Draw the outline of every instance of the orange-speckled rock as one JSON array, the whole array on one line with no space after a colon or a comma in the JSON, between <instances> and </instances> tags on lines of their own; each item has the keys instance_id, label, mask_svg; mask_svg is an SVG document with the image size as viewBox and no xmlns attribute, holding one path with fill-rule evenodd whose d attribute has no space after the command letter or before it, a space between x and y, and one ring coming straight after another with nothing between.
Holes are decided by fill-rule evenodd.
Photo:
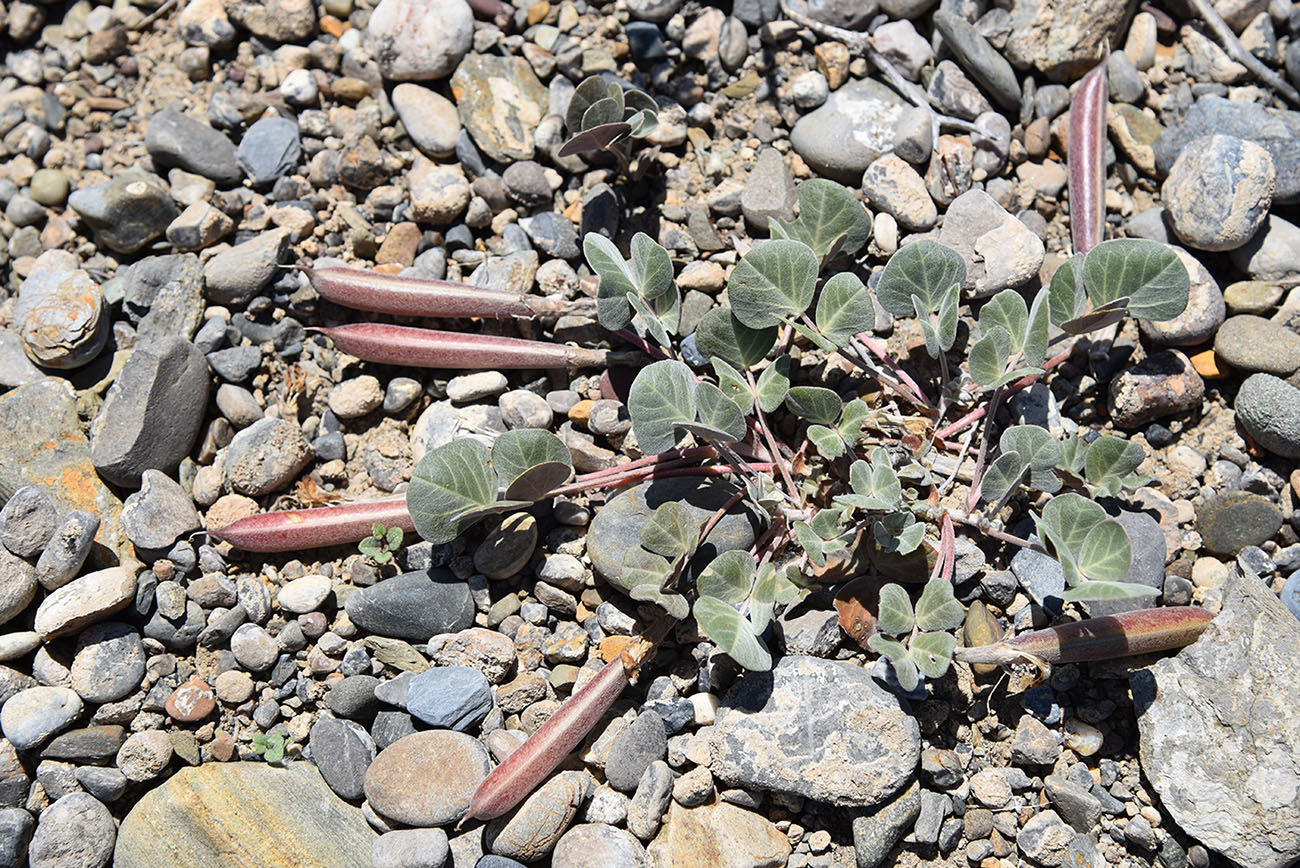
<instances>
[{"instance_id":1,"label":"orange-speckled rock","mask_svg":"<svg viewBox=\"0 0 1300 868\"><path fill-rule=\"evenodd\" d=\"M238 864L263 868L293 868L328 865L332 868L368 868L375 832L369 828L361 812L332 793L314 765L306 762L292 762L280 769L261 763L211 763L181 770L161 786L146 794L126 816L119 829L113 863L118 868L156 868L162 864L193 868L227 868Z\"/></svg>"},{"instance_id":2,"label":"orange-speckled rock","mask_svg":"<svg viewBox=\"0 0 1300 868\"><path fill-rule=\"evenodd\" d=\"M1213 349L1197 353L1190 358L1191 363L1198 373L1205 379L1221 379L1226 375L1220 366Z\"/></svg>"},{"instance_id":3,"label":"orange-speckled rock","mask_svg":"<svg viewBox=\"0 0 1300 868\"><path fill-rule=\"evenodd\" d=\"M20 288L15 314L15 322L26 353L33 362L46 367L68 369L80 367L95 358L106 345L109 329L106 303L101 289L85 271L79 269L77 259L63 251L50 251L37 259L32 272Z\"/></svg>"}]
</instances>

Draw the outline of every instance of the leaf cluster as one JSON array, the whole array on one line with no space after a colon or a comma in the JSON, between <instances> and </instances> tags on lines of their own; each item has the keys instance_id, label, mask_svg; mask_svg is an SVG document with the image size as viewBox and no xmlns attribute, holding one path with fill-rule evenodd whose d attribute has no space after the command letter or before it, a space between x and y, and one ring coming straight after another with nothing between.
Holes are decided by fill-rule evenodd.
<instances>
[{"instance_id":1,"label":"leaf cluster","mask_svg":"<svg viewBox=\"0 0 1300 868\"><path fill-rule=\"evenodd\" d=\"M926 584L914 608L908 593L898 584L888 584L881 587L878 616L878 631L869 637L868 646L891 660L900 688L910 692L918 685L918 673L930 679L940 678L946 673L951 663L956 641L951 631L963 623L966 612L954 596L950 582L936 577Z\"/></svg>"},{"instance_id":2,"label":"leaf cluster","mask_svg":"<svg viewBox=\"0 0 1300 868\"><path fill-rule=\"evenodd\" d=\"M383 523L375 522L372 528L372 534L359 542L358 546L360 553L370 558L380 565L389 563L400 546L403 538L403 532L401 528L395 527L388 528Z\"/></svg>"},{"instance_id":3,"label":"leaf cluster","mask_svg":"<svg viewBox=\"0 0 1300 868\"><path fill-rule=\"evenodd\" d=\"M620 83L597 75L589 77L579 84L571 98L565 114L565 123L571 137L561 147L559 155L564 156L612 149L615 144L629 138L645 138L658 127L658 106L652 97L634 88L626 88Z\"/></svg>"},{"instance_id":4,"label":"leaf cluster","mask_svg":"<svg viewBox=\"0 0 1300 868\"><path fill-rule=\"evenodd\" d=\"M262 756L266 762L273 764L281 762L285 756L286 742L285 737L282 733L274 731L268 734L256 733L252 736L252 748L254 752Z\"/></svg>"}]
</instances>

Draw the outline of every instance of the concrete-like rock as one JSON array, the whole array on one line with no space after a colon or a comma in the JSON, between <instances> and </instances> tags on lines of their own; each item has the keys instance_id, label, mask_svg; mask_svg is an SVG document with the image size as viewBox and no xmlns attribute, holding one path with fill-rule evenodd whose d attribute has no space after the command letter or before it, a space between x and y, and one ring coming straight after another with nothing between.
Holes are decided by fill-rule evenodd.
<instances>
[{"instance_id":1,"label":"concrete-like rock","mask_svg":"<svg viewBox=\"0 0 1300 868\"><path fill-rule=\"evenodd\" d=\"M1289 382L1265 373L1257 373L1248 377L1239 389L1234 406L1237 418L1245 432L1258 443L1273 453L1288 458L1300 458L1300 391Z\"/></svg>"},{"instance_id":2,"label":"concrete-like rock","mask_svg":"<svg viewBox=\"0 0 1300 868\"><path fill-rule=\"evenodd\" d=\"M967 273L964 288L972 297L979 298L993 295L1003 289L1020 287L1036 276L1045 256L1045 245L1026 225L1003 209L994 199L982 190L972 189L953 200L946 211L938 240L956 249L966 261Z\"/></svg>"},{"instance_id":3,"label":"concrete-like rock","mask_svg":"<svg viewBox=\"0 0 1300 868\"><path fill-rule=\"evenodd\" d=\"M446 77L453 71L472 45L474 24L471 8L464 0L381 0L370 16L366 32L367 44L385 78L400 81L428 80Z\"/></svg>"}]
</instances>

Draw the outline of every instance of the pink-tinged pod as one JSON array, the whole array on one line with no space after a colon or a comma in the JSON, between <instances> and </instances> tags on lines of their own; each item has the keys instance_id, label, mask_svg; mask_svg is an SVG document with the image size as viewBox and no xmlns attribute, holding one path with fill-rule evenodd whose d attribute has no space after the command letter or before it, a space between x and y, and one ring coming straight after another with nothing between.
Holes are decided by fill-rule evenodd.
<instances>
[{"instance_id":1,"label":"pink-tinged pod","mask_svg":"<svg viewBox=\"0 0 1300 868\"><path fill-rule=\"evenodd\" d=\"M558 344L507 337L450 332L376 323L362 323L329 328L310 329L328 336L343 351L366 361L412 367L473 370L578 368L634 363L642 358L641 354L574 347Z\"/></svg>"},{"instance_id":2,"label":"pink-tinged pod","mask_svg":"<svg viewBox=\"0 0 1300 868\"><path fill-rule=\"evenodd\" d=\"M1194 642L1213 620L1213 614L1203 608L1191 606L1178 606L1138 610L1084 620L1028 633L985 646L955 649L955 658L964 662L1008 665L1036 658L1051 664L1106 660L1179 648Z\"/></svg>"},{"instance_id":3,"label":"pink-tinged pod","mask_svg":"<svg viewBox=\"0 0 1300 868\"><path fill-rule=\"evenodd\" d=\"M487 776L474 793L466 819L489 820L503 815L516 806L547 778L582 741L608 710L629 683L629 676L622 655L607 664L595 677L575 693L532 735Z\"/></svg>"},{"instance_id":4,"label":"pink-tinged pod","mask_svg":"<svg viewBox=\"0 0 1300 868\"><path fill-rule=\"evenodd\" d=\"M485 318L532 317L535 310L517 293L471 286L454 282L422 279L340 267L319 269L302 268L318 295L333 302L353 309L413 317L476 317Z\"/></svg>"},{"instance_id":5,"label":"pink-tinged pod","mask_svg":"<svg viewBox=\"0 0 1300 868\"><path fill-rule=\"evenodd\" d=\"M376 522L408 532L414 532L414 526L406 505L406 494L391 497L335 506L265 513L240 519L210 533L247 552L281 552L359 542L370 535Z\"/></svg>"},{"instance_id":6,"label":"pink-tinged pod","mask_svg":"<svg viewBox=\"0 0 1300 868\"><path fill-rule=\"evenodd\" d=\"M1105 215L1104 196L1105 167L1104 156L1108 102L1107 64L1105 59L1086 74L1077 89L1070 106L1067 159L1072 241L1075 254L1085 254L1102 241Z\"/></svg>"}]
</instances>

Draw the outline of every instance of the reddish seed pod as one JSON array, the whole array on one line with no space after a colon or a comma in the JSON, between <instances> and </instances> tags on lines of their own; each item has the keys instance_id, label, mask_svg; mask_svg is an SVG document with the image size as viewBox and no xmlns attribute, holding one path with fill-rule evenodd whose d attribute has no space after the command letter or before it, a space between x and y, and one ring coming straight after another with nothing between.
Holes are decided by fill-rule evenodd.
<instances>
[{"instance_id":1,"label":"reddish seed pod","mask_svg":"<svg viewBox=\"0 0 1300 868\"><path fill-rule=\"evenodd\" d=\"M559 344L490 335L468 334L375 323L362 323L329 328L311 329L329 337L343 351L366 361L396 365L432 368L474 370L580 368L632 363L642 358L639 353L620 352L573 347Z\"/></svg>"},{"instance_id":2,"label":"reddish seed pod","mask_svg":"<svg viewBox=\"0 0 1300 868\"><path fill-rule=\"evenodd\" d=\"M210 533L243 550L253 552L281 552L358 542L370 535L376 522L408 532L414 532L414 526L406 506L406 495L402 494L393 497L327 507L265 513L240 519Z\"/></svg>"},{"instance_id":3,"label":"reddish seed pod","mask_svg":"<svg viewBox=\"0 0 1300 868\"><path fill-rule=\"evenodd\" d=\"M1104 201L1106 122L1108 103L1107 64L1105 59L1085 75L1070 105L1067 157L1072 242L1075 254L1085 254L1102 241L1105 211Z\"/></svg>"},{"instance_id":4,"label":"reddish seed pod","mask_svg":"<svg viewBox=\"0 0 1300 868\"><path fill-rule=\"evenodd\" d=\"M475 317L484 318L531 317L535 312L518 293L481 288L453 282L421 279L341 267L319 269L302 268L318 295L340 305L354 309L412 317Z\"/></svg>"},{"instance_id":5,"label":"reddish seed pod","mask_svg":"<svg viewBox=\"0 0 1300 868\"><path fill-rule=\"evenodd\" d=\"M621 656L607 664L594 678L575 693L531 736L490 773L474 793L466 819L489 820L503 815L517 805L542 783L581 742L612 705L630 681Z\"/></svg>"},{"instance_id":6,"label":"reddish seed pod","mask_svg":"<svg viewBox=\"0 0 1300 868\"><path fill-rule=\"evenodd\" d=\"M1213 620L1213 614L1201 607L1177 606L1138 610L1084 620L1023 634L991 645L956 649L955 658L966 662L1005 665L1020 661L1025 654L1052 664L1104 660L1177 648L1193 643Z\"/></svg>"}]
</instances>

